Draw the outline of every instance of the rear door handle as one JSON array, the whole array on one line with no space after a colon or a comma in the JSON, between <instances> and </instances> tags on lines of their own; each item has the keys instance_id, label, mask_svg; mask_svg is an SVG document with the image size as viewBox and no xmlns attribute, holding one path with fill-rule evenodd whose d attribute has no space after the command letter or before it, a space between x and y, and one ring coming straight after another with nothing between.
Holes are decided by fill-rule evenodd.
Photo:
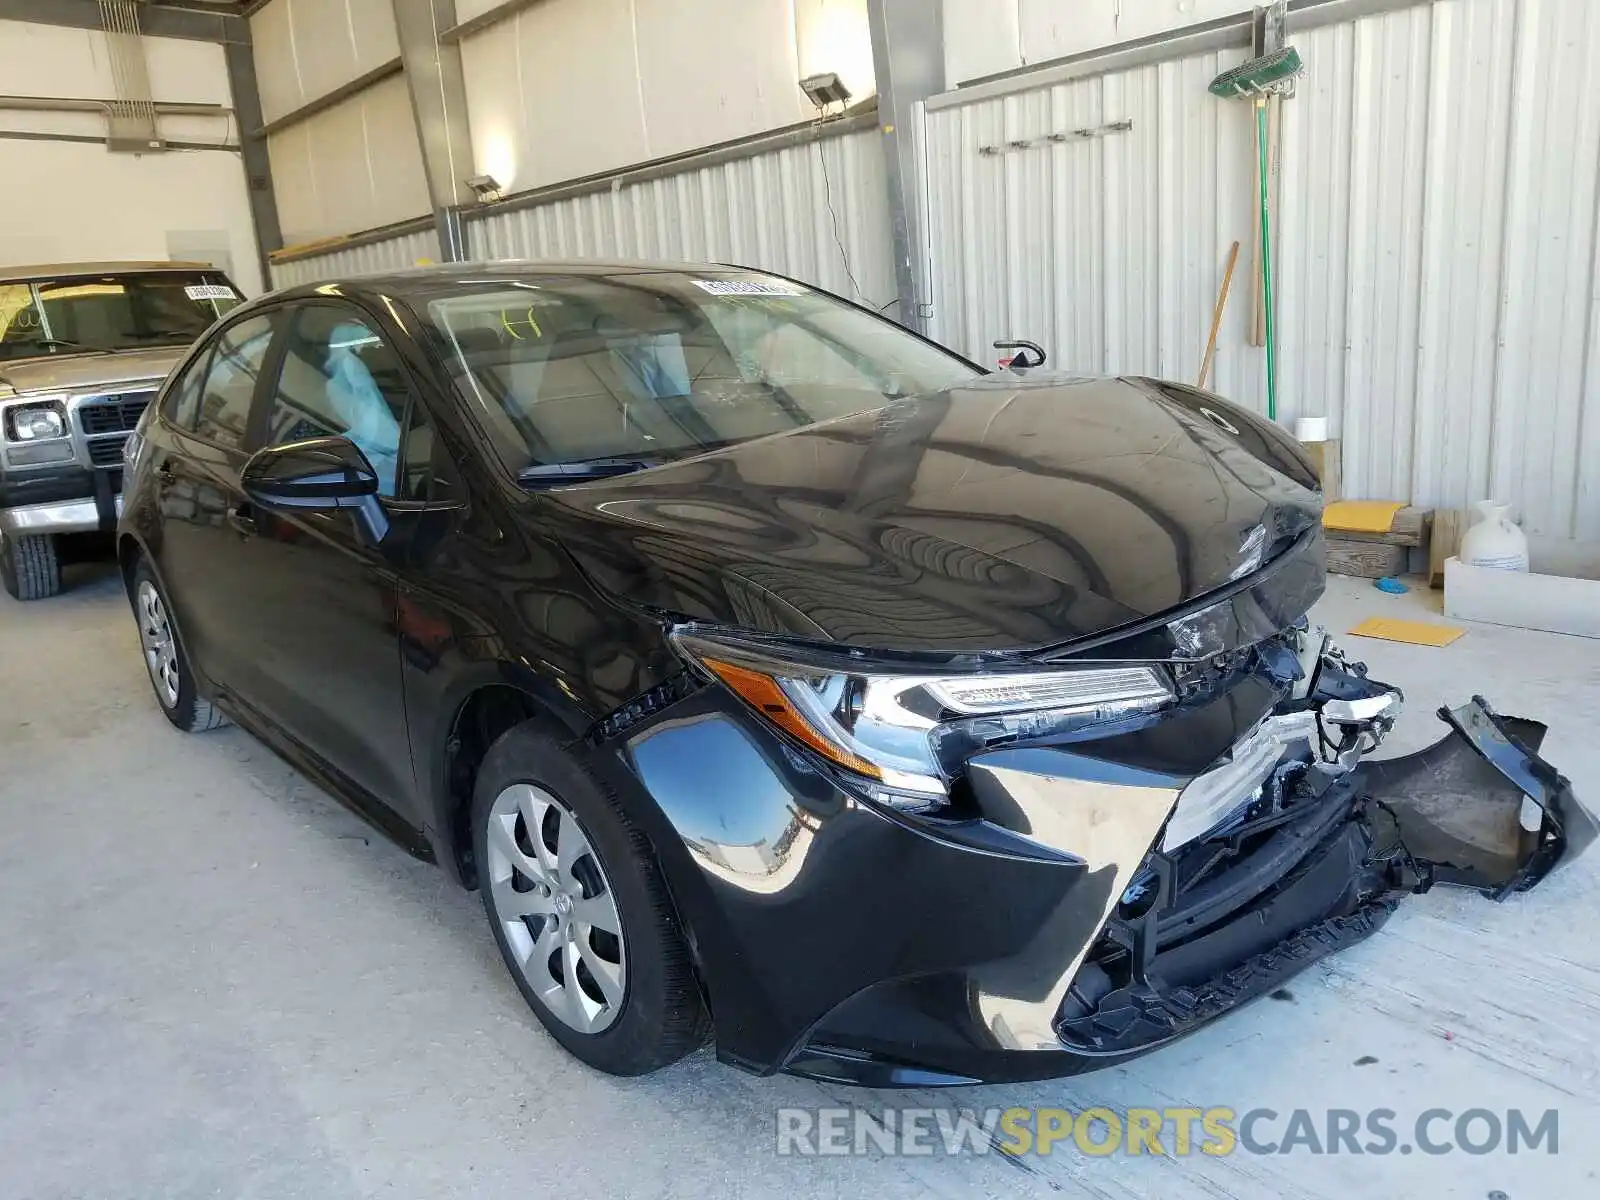
<instances>
[{"instance_id":1,"label":"rear door handle","mask_svg":"<svg viewBox=\"0 0 1600 1200\"><path fill-rule=\"evenodd\" d=\"M251 537L257 535L260 531L252 505L247 502L241 502L228 509L227 519L230 526L243 537Z\"/></svg>"}]
</instances>

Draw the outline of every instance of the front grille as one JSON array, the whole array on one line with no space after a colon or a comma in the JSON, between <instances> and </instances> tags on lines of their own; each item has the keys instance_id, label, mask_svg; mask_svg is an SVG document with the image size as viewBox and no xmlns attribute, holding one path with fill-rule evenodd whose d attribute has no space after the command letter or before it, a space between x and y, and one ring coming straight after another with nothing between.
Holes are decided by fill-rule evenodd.
<instances>
[{"instance_id":1,"label":"front grille","mask_svg":"<svg viewBox=\"0 0 1600 1200\"><path fill-rule=\"evenodd\" d=\"M89 458L93 466L100 468L118 467L122 465L126 437L105 437L88 442Z\"/></svg>"},{"instance_id":2,"label":"front grille","mask_svg":"<svg viewBox=\"0 0 1600 1200\"><path fill-rule=\"evenodd\" d=\"M92 398L79 407L80 424L85 435L92 437L100 435L132 432L154 394L151 390ZM120 458L120 442L117 452Z\"/></svg>"}]
</instances>

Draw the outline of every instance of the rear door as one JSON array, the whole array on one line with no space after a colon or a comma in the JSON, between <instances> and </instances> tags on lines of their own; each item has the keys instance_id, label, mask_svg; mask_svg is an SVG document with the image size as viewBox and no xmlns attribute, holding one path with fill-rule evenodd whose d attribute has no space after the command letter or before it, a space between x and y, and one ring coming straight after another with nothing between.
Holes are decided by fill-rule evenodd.
<instances>
[{"instance_id":1,"label":"rear door","mask_svg":"<svg viewBox=\"0 0 1600 1200\"><path fill-rule=\"evenodd\" d=\"M222 329L169 396L166 419L172 444L153 465L162 532L157 559L188 655L212 685L232 691L245 682L253 650L248 557L243 554L247 534L236 522L244 498L238 483L249 449L247 430L256 392L269 364L280 313L275 310L246 317Z\"/></svg>"}]
</instances>

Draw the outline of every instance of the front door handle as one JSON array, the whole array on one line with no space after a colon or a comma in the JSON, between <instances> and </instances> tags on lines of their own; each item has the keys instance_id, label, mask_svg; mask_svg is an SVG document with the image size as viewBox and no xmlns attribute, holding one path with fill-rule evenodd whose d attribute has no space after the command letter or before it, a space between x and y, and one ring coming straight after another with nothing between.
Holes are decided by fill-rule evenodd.
<instances>
[{"instance_id":1,"label":"front door handle","mask_svg":"<svg viewBox=\"0 0 1600 1200\"><path fill-rule=\"evenodd\" d=\"M249 502L241 502L228 509L227 522L241 537L252 537L260 532L253 507Z\"/></svg>"}]
</instances>

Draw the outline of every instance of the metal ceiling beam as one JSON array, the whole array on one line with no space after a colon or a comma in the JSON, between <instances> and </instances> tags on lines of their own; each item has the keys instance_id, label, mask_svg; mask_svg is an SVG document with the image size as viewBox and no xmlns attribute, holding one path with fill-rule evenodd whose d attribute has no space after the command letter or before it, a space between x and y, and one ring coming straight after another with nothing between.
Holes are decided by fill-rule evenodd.
<instances>
[{"instance_id":1,"label":"metal ceiling beam","mask_svg":"<svg viewBox=\"0 0 1600 1200\"><path fill-rule=\"evenodd\" d=\"M276 202L266 139L260 135L263 117L252 48L249 43L224 43L224 55L239 133L241 157L264 288L272 288L269 255L284 245Z\"/></svg>"},{"instance_id":2,"label":"metal ceiling beam","mask_svg":"<svg viewBox=\"0 0 1600 1200\"><path fill-rule=\"evenodd\" d=\"M918 191L917 104L944 89L944 52L941 7L922 0L868 0L868 18L878 96L879 126L883 141L900 323L921 333L931 311L931 282L927 277L927 237Z\"/></svg>"},{"instance_id":3,"label":"metal ceiling beam","mask_svg":"<svg viewBox=\"0 0 1600 1200\"><path fill-rule=\"evenodd\" d=\"M250 38L248 24L241 16L220 12L214 13L147 3L140 6L140 27L144 35L227 44L240 43L248 46ZM0 19L62 27L103 30L99 0L0 0Z\"/></svg>"},{"instance_id":4,"label":"metal ceiling beam","mask_svg":"<svg viewBox=\"0 0 1600 1200\"><path fill-rule=\"evenodd\" d=\"M432 205L438 227L441 255L445 261L462 261L467 257L466 234L458 209L473 198L464 181L474 173L474 160L459 44L445 41L442 35L457 24L455 0L392 0L402 60Z\"/></svg>"}]
</instances>

